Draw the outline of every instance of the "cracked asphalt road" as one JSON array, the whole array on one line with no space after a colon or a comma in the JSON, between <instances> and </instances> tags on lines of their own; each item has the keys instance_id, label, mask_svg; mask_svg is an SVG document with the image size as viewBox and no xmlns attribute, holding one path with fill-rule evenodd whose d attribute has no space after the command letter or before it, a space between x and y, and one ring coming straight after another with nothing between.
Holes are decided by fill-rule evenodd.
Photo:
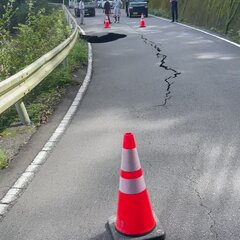
<instances>
[{"instance_id":1,"label":"cracked asphalt road","mask_svg":"<svg viewBox=\"0 0 240 240\"><path fill-rule=\"evenodd\" d=\"M116 212L116 205L123 132L132 131L135 135L140 159L153 208L163 226L169 240L223 240L227 239L240 240L240 209L239 205L240 193L240 161L239 157L240 115L239 105L240 75L240 49L223 41L177 24L150 17L146 19L147 28L138 28L139 19L129 19L123 16L120 24L111 25L110 29L103 29L103 14L98 12L96 18L86 18L83 27L87 35L102 36L109 32L128 35L115 41L92 44L94 60L92 82L71 124L43 167L20 198L0 224L1 239L8 240L22 239L27 240L49 239L53 240L80 239L110 239L105 227L108 218Z\"/></svg>"},{"instance_id":2,"label":"cracked asphalt road","mask_svg":"<svg viewBox=\"0 0 240 240\"><path fill-rule=\"evenodd\" d=\"M170 89L174 81L170 81L170 80L175 78L181 73L176 71L176 70L172 68L167 66L165 60L167 59L167 55L161 54L161 50L159 46L155 43L151 41L149 42L147 38L145 38L142 34L142 38L146 44L149 44L157 50L156 56L161 59L159 66L159 67L163 68L167 71L171 71L172 73L172 75L171 75L164 79L164 80L167 84L166 92L164 102L163 104L156 105L159 106L165 106L167 105L167 101L171 98L171 93Z\"/></svg>"}]
</instances>

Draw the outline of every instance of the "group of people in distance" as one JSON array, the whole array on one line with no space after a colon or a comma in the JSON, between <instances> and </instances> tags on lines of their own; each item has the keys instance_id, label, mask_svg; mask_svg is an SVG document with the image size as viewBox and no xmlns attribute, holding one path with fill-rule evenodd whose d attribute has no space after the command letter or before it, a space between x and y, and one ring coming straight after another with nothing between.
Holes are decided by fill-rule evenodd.
<instances>
[{"instance_id":1,"label":"group of people in distance","mask_svg":"<svg viewBox=\"0 0 240 240\"><path fill-rule=\"evenodd\" d=\"M114 0L113 3L113 11L114 23L119 23L120 21L122 3L122 0ZM172 18L172 22L174 22L174 21L178 22L178 0L170 0L171 6ZM106 1L104 4L103 10L106 16L108 17L109 23L111 23L110 19L111 9L111 5L109 1L110 0L106 0ZM80 19L81 24L83 24L84 10L84 4L83 0L79 1L80 17L81 21ZM128 6L129 0L126 0L125 6L126 8L126 13L128 17Z\"/></svg>"},{"instance_id":2,"label":"group of people in distance","mask_svg":"<svg viewBox=\"0 0 240 240\"><path fill-rule=\"evenodd\" d=\"M120 10L122 6L122 1L120 0L114 0L113 4L114 8L113 12L114 22L117 23L115 22L119 23L120 21L121 10ZM172 21L173 23L174 21L178 22L178 0L170 0L171 5ZM108 18L109 22L110 23L111 23L110 18L111 10L111 6L109 0L106 0L105 4L104 5L104 12ZM129 0L127 0L125 1L126 13L128 17L128 8Z\"/></svg>"},{"instance_id":3,"label":"group of people in distance","mask_svg":"<svg viewBox=\"0 0 240 240\"><path fill-rule=\"evenodd\" d=\"M120 21L121 12L122 2L121 0L114 0L113 3L113 11L114 23L119 23ZM108 17L109 23L111 23L110 18L111 10L111 6L109 0L106 0L105 4L104 2L104 7L103 7L105 15Z\"/></svg>"},{"instance_id":4,"label":"group of people in distance","mask_svg":"<svg viewBox=\"0 0 240 240\"><path fill-rule=\"evenodd\" d=\"M114 20L115 23L119 23L120 21L121 10L120 10L122 6L122 1L120 0L114 0L113 3L114 8L113 12ZM80 24L83 24L84 18L84 8L85 8L84 4L84 0L80 0L80 2L78 4L78 8L80 12ZM106 0L105 4L104 2L104 11L108 18L108 19L110 23L111 6L109 0Z\"/></svg>"}]
</instances>

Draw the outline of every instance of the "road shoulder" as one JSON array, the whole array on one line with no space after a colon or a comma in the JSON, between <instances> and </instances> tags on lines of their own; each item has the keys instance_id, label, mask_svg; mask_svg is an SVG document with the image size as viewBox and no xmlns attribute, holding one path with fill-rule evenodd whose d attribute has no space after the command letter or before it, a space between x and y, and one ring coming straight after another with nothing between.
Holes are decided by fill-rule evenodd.
<instances>
[{"instance_id":1,"label":"road shoulder","mask_svg":"<svg viewBox=\"0 0 240 240\"><path fill-rule=\"evenodd\" d=\"M8 153L10 160L8 167L4 169L0 170L0 198L1 200L9 189L24 171L43 147L54 131L62 120L72 103L86 75L87 70L87 66L73 73L72 78L74 84L67 87L66 92L61 101L55 108L54 113L48 119L46 124L42 124L38 127L32 126L19 126L15 125L10 129L16 133L13 137L5 138L0 138L0 143L1 147L4 151Z\"/></svg>"}]
</instances>

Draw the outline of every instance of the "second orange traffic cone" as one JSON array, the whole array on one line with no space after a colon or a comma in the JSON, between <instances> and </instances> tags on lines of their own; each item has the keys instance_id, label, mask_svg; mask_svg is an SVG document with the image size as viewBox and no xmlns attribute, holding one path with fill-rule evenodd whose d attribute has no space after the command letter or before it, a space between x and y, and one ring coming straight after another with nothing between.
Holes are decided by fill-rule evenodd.
<instances>
[{"instance_id":1,"label":"second orange traffic cone","mask_svg":"<svg viewBox=\"0 0 240 240\"><path fill-rule=\"evenodd\" d=\"M110 27L110 23L107 15L105 15L104 26L104 28L109 28Z\"/></svg>"},{"instance_id":2,"label":"second orange traffic cone","mask_svg":"<svg viewBox=\"0 0 240 240\"><path fill-rule=\"evenodd\" d=\"M131 133L127 133L124 135L123 144L122 157L120 175L120 179L118 199L117 216L109 219L108 224L109 227L114 240L120 240L125 235L131 237L139 237L138 239L157 239L161 240L165 239L165 233L161 228L158 220L154 214L152 210L150 201L144 179L139 159L133 134ZM142 238L140 236L145 236Z\"/></svg>"},{"instance_id":3,"label":"second orange traffic cone","mask_svg":"<svg viewBox=\"0 0 240 240\"><path fill-rule=\"evenodd\" d=\"M146 27L143 13L141 15L140 25L139 23L140 27Z\"/></svg>"}]
</instances>

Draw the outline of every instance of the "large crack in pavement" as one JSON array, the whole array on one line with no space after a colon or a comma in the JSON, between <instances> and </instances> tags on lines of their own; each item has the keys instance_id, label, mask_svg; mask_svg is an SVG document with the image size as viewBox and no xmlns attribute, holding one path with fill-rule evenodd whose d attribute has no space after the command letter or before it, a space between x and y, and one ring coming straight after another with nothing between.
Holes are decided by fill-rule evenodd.
<instances>
[{"instance_id":1,"label":"large crack in pavement","mask_svg":"<svg viewBox=\"0 0 240 240\"><path fill-rule=\"evenodd\" d=\"M141 37L144 41L144 42L152 47L157 50L156 56L158 57L156 58L161 58L159 67L162 68L163 68L168 71L171 71L173 74L165 79L164 80L167 84L167 86L164 100L162 104L156 105L153 107L158 107L167 106L168 99L169 100L170 100L172 96L171 93L171 87L174 83L174 81L169 81L173 79L174 79L179 75L182 73L172 68L167 66L165 61L167 57L167 55L161 53L162 50L160 48L157 44L152 41L150 41L145 37L142 34Z\"/></svg>"},{"instance_id":2,"label":"large crack in pavement","mask_svg":"<svg viewBox=\"0 0 240 240\"><path fill-rule=\"evenodd\" d=\"M172 96L171 93L171 87L174 83L173 79L178 78L176 77L182 73L166 65L166 61L167 55L161 53L161 51L162 51L158 45L152 41L150 41L145 37L142 34L141 37L144 41L147 44L154 48L157 52L156 54L157 58L161 58L159 67L163 68L168 71L172 71L172 75L163 80L167 83L167 85L164 102L162 104L156 105L153 107L158 107L167 106L168 100L170 100ZM203 199L199 191L195 188L194 187L194 192L195 192L199 200L199 205L205 209L209 218L212 222L210 226L210 231L214 236L216 240L220 239L218 234L215 230L216 222L212 214L213 214L212 210L207 206L203 204ZM189 177L188 179L194 184L198 183L193 179ZM197 170L193 168L193 171Z\"/></svg>"}]
</instances>

